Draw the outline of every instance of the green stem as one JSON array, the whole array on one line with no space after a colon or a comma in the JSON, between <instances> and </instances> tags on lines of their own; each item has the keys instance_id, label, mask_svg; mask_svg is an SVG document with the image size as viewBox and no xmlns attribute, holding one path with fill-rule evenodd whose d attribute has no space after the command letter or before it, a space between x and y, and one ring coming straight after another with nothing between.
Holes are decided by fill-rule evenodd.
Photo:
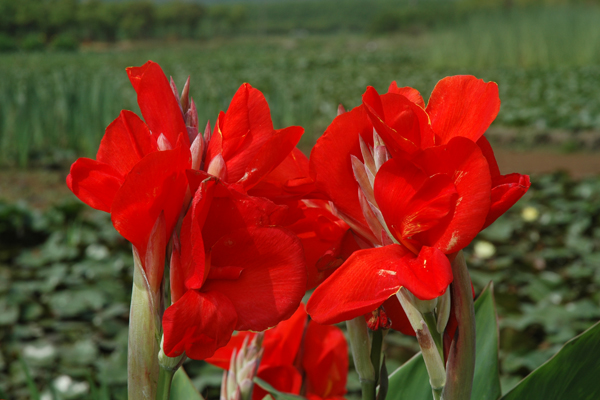
<instances>
[{"instance_id":1,"label":"green stem","mask_svg":"<svg viewBox=\"0 0 600 400\"><path fill-rule=\"evenodd\" d=\"M443 341L442 336L437 330L437 321L433 313L429 312L423 314L424 321L425 321L428 327L435 344L442 360L444 359L443 346Z\"/></svg>"},{"instance_id":2,"label":"green stem","mask_svg":"<svg viewBox=\"0 0 600 400\"><path fill-rule=\"evenodd\" d=\"M371 352L370 356L372 365L373 365L375 374L375 385L379 384L379 378L381 359L382 348L383 338L383 330L377 330L372 332L372 337Z\"/></svg>"},{"instance_id":3,"label":"green stem","mask_svg":"<svg viewBox=\"0 0 600 400\"><path fill-rule=\"evenodd\" d=\"M157 389L156 400L168 400L170 395L170 391L172 379L174 375L175 371L166 369L161 367L160 369Z\"/></svg>"},{"instance_id":4,"label":"green stem","mask_svg":"<svg viewBox=\"0 0 600 400\"><path fill-rule=\"evenodd\" d=\"M370 352L371 347L369 337L367 324L363 316L358 317L347 321L348 334L355 366L357 372L361 383L363 400L375 400L375 391L376 387L375 370L371 361Z\"/></svg>"},{"instance_id":5,"label":"green stem","mask_svg":"<svg viewBox=\"0 0 600 400\"><path fill-rule=\"evenodd\" d=\"M362 400L375 400L376 398L376 385L374 381L361 380L362 398Z\"/></svg>"},{"instance_id":6,"label":"green stem","mask_svg":"<svg viewBox=\"0 0 600 400\"><path fill-rule=\"evenodd\" d=\"M433 399L436 400L440 400L442 399L442 395L443 389L433 389L432 387Z\"/></svg>"}]
</instances>

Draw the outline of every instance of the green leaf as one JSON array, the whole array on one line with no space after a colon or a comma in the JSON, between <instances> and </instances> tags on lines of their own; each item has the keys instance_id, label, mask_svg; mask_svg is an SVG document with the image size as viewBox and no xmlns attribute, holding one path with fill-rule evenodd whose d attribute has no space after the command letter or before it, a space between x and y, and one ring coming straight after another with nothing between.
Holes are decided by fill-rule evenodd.
<instances>
[{"instance_id":1,"label":"green leaf","mask_svg":"<svg viewBox=\"0 0 600 400\"><path fill-rule=\"evenodd\" d=\"M173 377L172 382L170 393L170 400L203 400L203 398L193 385L190 380L182 366L176 372Z\"/></svg>"},{"instance_id":2,"label":"green leaf","mask_svg":"<svg viewBox=\"0 0 600 400\"><path fill-rule=\"evenodd\" d=\"M482 292L474 304L476 324L476 356L475 373L472 394L472 399L493 400L500 398L501 394L501 389L499 377L498 358L498 349L499 341L496 310L494 298L493 284L491 281Z\"/></svg>"},{"instance_id":3,"label":"green leaf","mask_svg":"<svg viewBox=\"0 0 600 400\"><path fill-rule=\"evenodd\" d=\"M254 381L255 383L270 394L276 400L307 400L301 396L288 393L281 392L276 389L268 383L261 379L255 376Z\"/></svg>"},{"instance_id":4,"label":"green leaf","mask_svg":"<svg viewBox=\"0 0 600 400\"><path fill-rule=\"evenodd\" d=\"M567 342L557 354L522 380L514 389L504 396L501 400L529 400L542 399L546 400L563 399L591 400L600 398L600 385L598 385L598 361L600 357L600 321L578 336Z\"/></svg>"},{"instance_id":5,"label":"green leaf","mask_svg":"<svg viewBox=\"0 0 600 400\"><path fill-rule=\"evenodd\" d=\"M472 395L472 399L483 400L497 400L501 395L498 371L498 332L496 314L493 292L493 287L490 283L484 290L474 304L476 325L476 358L474 384ZM432 393L426 368L420 353L418 353L389 376L389 384L387 400L432 400Z\"/></svg>"},{"instance_id":6,"label":"green leaf","mask_svg":"<svg viewBox=\"0 0 600 400\"><path fill-rule=\"evenodd\" d=\"M433 400L432 392L427 371L422 357L420 352L419 352L389 376L388 387L388 391L386 400Z\"/></svg>"}]
</instances>

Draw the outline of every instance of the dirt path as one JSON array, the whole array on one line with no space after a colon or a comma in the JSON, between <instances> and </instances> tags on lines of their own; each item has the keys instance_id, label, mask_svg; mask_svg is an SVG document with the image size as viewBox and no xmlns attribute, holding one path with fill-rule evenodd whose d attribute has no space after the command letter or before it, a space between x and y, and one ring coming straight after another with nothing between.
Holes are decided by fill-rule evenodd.
<instances>
[{"instance_id":1,"label":"dirt path","mask_svg":"<svg viewBox=\"0 0 600 400\"><path fill-rule=\"evenodd\" d=\"M593 175L600 175L600 153L574 153L564 154L547 151L541 152L519 152L511 150L500 149L496 149L495 153L501 172L505 174L513 172L526 173L546 173L561 170L567 171L572 176L578 178Z\"/></svg>"}]
</instances>

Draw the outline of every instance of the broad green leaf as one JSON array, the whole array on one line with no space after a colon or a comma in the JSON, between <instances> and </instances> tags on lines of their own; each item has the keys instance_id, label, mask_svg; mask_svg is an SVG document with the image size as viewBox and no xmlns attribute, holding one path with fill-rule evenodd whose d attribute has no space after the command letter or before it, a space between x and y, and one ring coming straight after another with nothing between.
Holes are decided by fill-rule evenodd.
<instances>
[{"instance_id":1,"label":"broad green leaf","mask_svg":"<svg viewBox=\"0 0 600 400\"><path fill-rule=\"evenodd\" d=\"M557 354L521 381L515 388L502 398L502 400L534 400L538 399L551 400L575 399L580 400L594 400L600 398L600 391L598 365L600 357L600 321L578 336L567 342Z\"/></svg>"},{"instance_id":2,"label":"broad green leaf","mask_svg":"<svg viewBox=\"0 0 600 400\"><path fill-rule=\"evenodd\" d=\"M307 400L303 397L295 394L281 392L276 389L268 383L261 379L255 376L254 381L255 383L270 394L275 400Z\"/></svg>"},{"instance_id":3,"label":"broad green leaf","mask_svg":"<svg viewBox=\"0 0 600 400\"><path fill-rule=\"evenodd\" d=\"M479 400L495 400L501 397L501 390L499 377L498 360L498 330L493 288L493 284L491 281L482 292L474 304L476 324L476 356L475 373L472 394L471 398Z\"/></svg>"},{"instance_id":4,"label":"broad green leaf","mask_svg":"<svg viewBox=\"0 0 600 400\"><path fill-rule=\"evenodd\" d=\"M496 400L501 396L498 372L498 332L492 284L490 284L481 294L475 303L476 335L476 359L474 383L472 395L472 400ZM432 393L426 368L420 353L418 353L389 376L389 384L387 400L432 400Z\"/></svg>"},{"instance_id":5,"label":"broad green leaf","mask_svg":"<svg viewBox=\"0 0 600 400\"><path fill-rule=\"evenodd\" d=\"M419 352L389 376L388 389L386 400L433 400L432 392L427 371L422 357L420 352Z\"/></svg>"},{"instance_id":6,"label":"broad green leaf","mask_svg":"<svg viewBox=\"0 0 600 400\"><path fill-rule=\"evenodd\" d=\"M172 382L170 393L170 400L203 400L203 398L193 385L190 380L183 368L184 367L180 367L174 375Z\"/></svg>"}]
</instances>

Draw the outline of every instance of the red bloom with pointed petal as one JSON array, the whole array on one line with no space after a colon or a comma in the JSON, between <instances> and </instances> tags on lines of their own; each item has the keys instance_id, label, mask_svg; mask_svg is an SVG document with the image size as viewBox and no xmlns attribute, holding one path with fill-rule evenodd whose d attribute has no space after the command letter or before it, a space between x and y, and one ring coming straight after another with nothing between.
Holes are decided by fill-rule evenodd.
<instances>
[{"instance_id":1,"label":"red bloom with pointed petal","mask_svg":"<svg viewBox=\"0 0 600 400\"><path fill-rule=\"evenodd\" d=\"M318 321L326 323L337 322L367 313L382 305L392 320L392 327L411 333L397 301L392 296L403 285L420 299L427 300L441 295L452 280L449 261L443 254L451 254L463 248L484 228L519 199L529 186L529 178L518 174L500 175L491 148L482 135L496 116L499 106L497 86L469 76L458 76L444 79L437 84L426 110L420 93L411 88L400 88L393 82L386 95L380 95L370 86L363 96L363 105L337 117L318 141L311 154L310 169L317 188L331 199L337 212L361 239L360 246L377 248L356 252L314 292L308 304L309 313ZM418 280L418 266L427 264L432 273Z\"/></svg>"},{"instance_id":2,"label":"red bloom with pointed petal","mask_svg":"<svg viewBox=\"0 0 600 400\"><path fill-rule=\"evenodd\" d=\"M182 224L180 240L174 247L171 268L171 282L174 304L166 310L163 319L163 326L165 337L163 349L168 356L176 356L185 351L190 358L204 359L229 340L233 330L264 330L291 316L303 296L306 284L306 271L301 243L290 231L273 226L277 221L279 207L265 199L250 197L230 188L224 183L211 178L201 183ZM219 300L204 301L206 295L219 293ZM224 306L211 311L217 301ZM198 327L196 321L203 318L204 322Z\"/></svg>"},{"instance_id":3,"label":"red bloom with pointed petal","mask_svg":"<svg viewBox=\"0 0 600 400\"><path fill-rule=\"evenodd\" d=\"M227 182L241 184L244 189L248 190L253 187L285 160L295 147L304 131L301 127L294 126L278 130L273 129L269 107L262 93L245 82L238 90L232 100L226 113L221 112L217 120L216 126L208 147L206 161L207 166L218 155L222 156L226 164Z\"/></svg>"},{"instance_id":4,"label":"red bloom with pointed petal","mask_svg":"<svg viewBox=\"0 0 600 400\"><path fill-rule=\"evenodd\" d=\"M348 364L348 348L343 332L337 327L320 325L312 321L307 322L307 316L302 303L291 318L279 323L276 327L265 332L263 343L264 354L259 367L257 376L282 392L302 395L312 400L327 399L342 399L346 392ZM241 332L231 338L227 346L216 351L214 356L205 361L224 369L228 369L233 350L240 349L246 336L251 338L256 334L248 332ZM267 393L255 384L253 391L253 400L261 400Z\"/></svg>"}]
</instances>

